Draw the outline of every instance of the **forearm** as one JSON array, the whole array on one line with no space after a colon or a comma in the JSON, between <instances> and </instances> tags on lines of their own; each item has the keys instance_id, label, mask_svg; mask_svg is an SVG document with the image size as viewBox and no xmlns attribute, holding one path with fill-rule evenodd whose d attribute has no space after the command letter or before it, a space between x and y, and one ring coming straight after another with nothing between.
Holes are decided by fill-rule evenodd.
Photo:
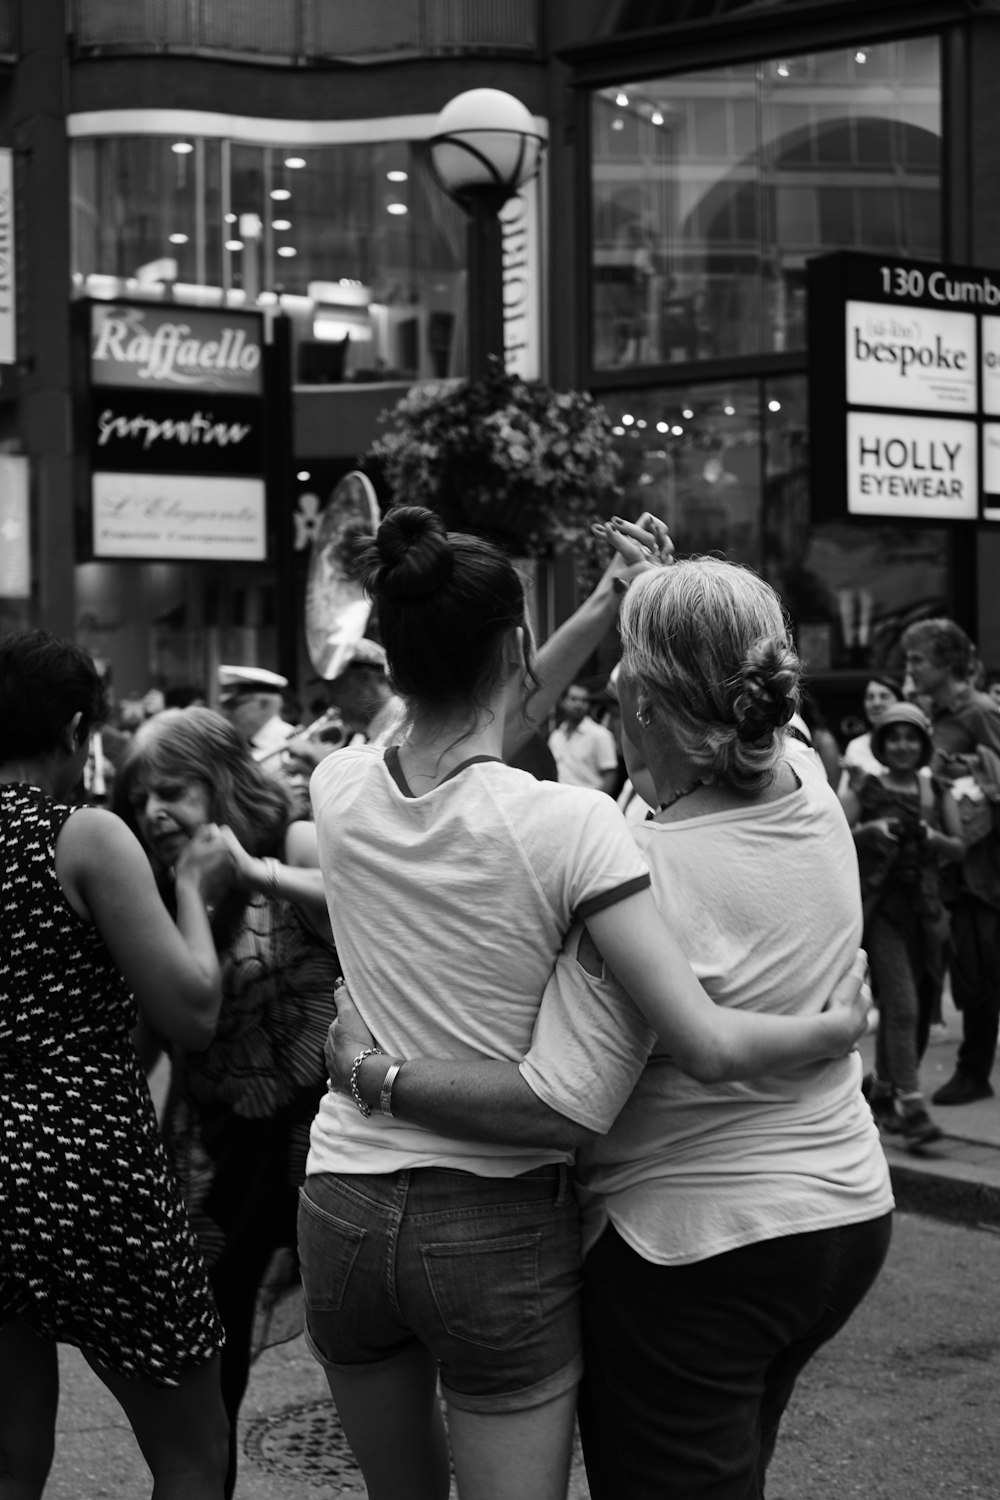
<instances>
[{"instance_id":1,"label":"forearm","mask_svg":"<svg viewBox=\"0 0 1000 1500\"><path fill-rule=\"evenodd\" d=\"M547 640L538 652L535 668L540 685L530 696L523 710L514 711L505 728L504 753L508 756L516 752L537 728L546 721L565 690L616 622L622 595L609 579L603 579L594 591L567 620Z\"/></svg>"},{"instance_id":2,"label":"forearm","mask_svg":"<svg viewBox=\"0 0 1000 1500\"><path fill-rule=\"evenodd\" d=\"M403 1063L392 1084L390 1105L393 1117L458 1138L491 1143L571 1150L593 1137L592 1133L544 1104L524 1080L516 1063L487 1060L454 1061L419 1058L404 1060L381 1055L367 1056L357 1071L358 1089L365 1104L378 1114L385 1075L394 1062Z\"/></svg>"},{"instance_id":3,"label":"forearm","mask_svg":"<svg viewBox=\"0 0 1000 1500\"><path fill-rule=\"evenodd\" d=\"M324 937L332 939L326 895L321 871L316 867L285 864L272 856L253 860L247 865L246 882L249 888L272 900L282 900L296 905Z\"/></svg>"}]
</instances>

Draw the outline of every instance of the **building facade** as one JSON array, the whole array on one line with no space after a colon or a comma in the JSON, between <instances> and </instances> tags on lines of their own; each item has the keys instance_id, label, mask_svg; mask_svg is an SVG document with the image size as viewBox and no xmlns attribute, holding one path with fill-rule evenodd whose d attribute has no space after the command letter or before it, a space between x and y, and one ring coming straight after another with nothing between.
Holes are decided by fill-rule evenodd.
<instances>
[{"instance_id":1,"label":"building facade","mask_svg":"<svg viewBox=\"0 0 1000 1500\"><path fill-rule=\"evenodd\" d=\"M597 395L613 417L624 465L626 508L658 510L685 551L718 550L761 571L782 591L814 682L835 702L869 666L896 666L900 631L919 614L950 612L974 633L989 665L1000 665L996 529L986 522L820 514L813 502L809 441L824 413L810 410L809 263L833 251L987 267L1000 265L995 66L1000 59L1000 4L934 0L744 5L732 1L384 0L365 9L322 0L72 1L64 7L0 2L0 341L0 624L37 623L74 636L108 664L120 697L185 682L211 684L220 659L279 668L309 697L302 615L309 540L322 504L378 433L380 418L414 382L463 376L467 323L465 222L428 173L427 143L442 105L468 87L499 87L522 99L550 143L541 176L507 208L509 365ZM558 569L548 596L552 619L572 603Z\"/></svg>"}]
</instances>

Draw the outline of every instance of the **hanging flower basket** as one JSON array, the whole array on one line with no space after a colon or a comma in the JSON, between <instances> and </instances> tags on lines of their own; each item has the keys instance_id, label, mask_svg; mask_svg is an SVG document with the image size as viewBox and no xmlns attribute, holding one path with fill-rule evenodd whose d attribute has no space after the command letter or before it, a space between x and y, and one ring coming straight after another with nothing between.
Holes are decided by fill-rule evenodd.
<instances>
[{"instance_id":1,"label":"hanging flower basket","mask_svg":"<svg viewBox=\"0 0 1000 1500\"><path fill-rule=\"evenodd\" d=\"M380 420L389 428L365 457L377 460L392 491L392 504L421 504L439 513L448 528L490 536L514 555L541 558L572 547L585 570L596 549L589 527L618 508L622 494L618 481L621 465L606 412L586 392L558 392L548 385L507 374L496 364L484 379L454 385L429 384L416 387Z\"/></svg>"}]
</instances>

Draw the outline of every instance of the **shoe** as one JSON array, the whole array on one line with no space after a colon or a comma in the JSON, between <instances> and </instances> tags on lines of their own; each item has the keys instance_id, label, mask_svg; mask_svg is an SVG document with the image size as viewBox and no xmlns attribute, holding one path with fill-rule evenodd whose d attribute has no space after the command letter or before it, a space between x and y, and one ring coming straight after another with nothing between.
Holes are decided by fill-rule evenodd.
<instances>
[{"instance_id":1,"label":"shoe","mask_svg":"<svg viewBox=\"0 0 1000 1500\"><path fill-rule=\"evenodd\" d=\"M899 1128L903 1137L903 1144L908 1149L919 1149L942 1138L943 1132L935 1123L922 1105L902 1110L899 1119Z\"/></svg>"},{"instance_id":2,"label":"shoe","mask_svg":"<svg viewBox=\"0 0 1000 1500\"><path fill-rule=\"evenodd\" d=\"M992 1097L995 1092L988 1081L978 1079L957 1070L954 1075L932 1095L932 1102L938 1105L961 1105Z\"/></svg>"},{"instance_id":3,"label":"shoe","mask_svg":"<svg viewBox=\"0 0 1000 1500\"><path fill-rule=\"evenodd\" d=\"M899 1132L902 1128L902 1121L896 1109L893 1098L891 1093L873 1093L868 1099L869 1106L875 1123L881 1133L891 1134Z\"/></svg>"}]
</instances>

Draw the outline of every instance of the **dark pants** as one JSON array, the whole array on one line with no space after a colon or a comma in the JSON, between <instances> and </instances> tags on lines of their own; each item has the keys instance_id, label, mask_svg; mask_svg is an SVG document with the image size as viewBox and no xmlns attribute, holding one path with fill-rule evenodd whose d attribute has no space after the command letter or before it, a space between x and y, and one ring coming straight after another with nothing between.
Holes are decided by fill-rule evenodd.
<instances>
[{"instance_id":1,"label":"dark pants","mask_svg":"<svg viewBox=\"0 0 1000 1500\"><path fill-rule=\"evenodd\" d=\"M1000 1020L1000 912L968 894L961 894L952 907L952 948L950 969L954 1004L962 1015L963 1038L957 1057L957 1071L984 1083L989 1081L996 1053Z\"/></svg>"},{"instance_id":2,"label":"dark pants","mask_svg":"<svg viewBox=\"0 0 1000 1500\"><path fill-rule=\"evenodd\" d=\"M892 1214L860 1224L772 1239L679 1267L654 1265L633 1252L611 1226L584 1261L584 1377L580 1399L580 1427L592 1500L760 1500L780 1421L800 1372L815 1352L841 1329L875 1280L889 1249Z\"/></svg>"}]
</instances>

